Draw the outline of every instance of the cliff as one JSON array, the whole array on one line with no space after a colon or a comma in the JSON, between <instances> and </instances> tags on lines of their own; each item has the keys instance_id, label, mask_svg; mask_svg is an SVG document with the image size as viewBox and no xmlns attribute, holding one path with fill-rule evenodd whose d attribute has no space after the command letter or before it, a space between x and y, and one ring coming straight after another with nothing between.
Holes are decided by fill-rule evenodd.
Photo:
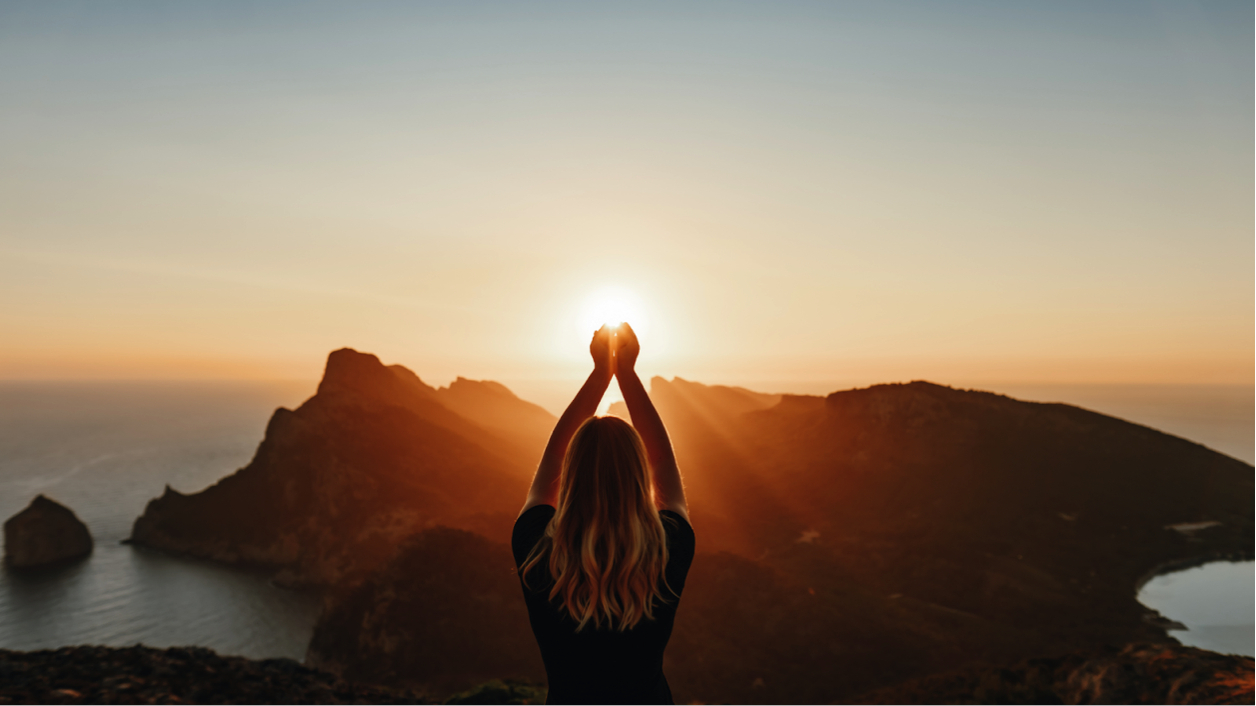
<instances>
[{"instance_id":1,"label":"cliff","mask_svg":"<svg viewBox=\"0 0 1256 706\"><path fill-rule=\"evenodd\" d=\"M539 408L519 400L498 384L462 380L447 389L435 390L402 366L384 366L375 356L345 349L331 353L317 393L295 410L279 409L273 415L251 464L197 494L184 495L168 487L133 524L131 543L225 562L266 566L282 570L278 578L289 583L329 585L362 577L389 559L403 539L436 524L469 529L495 536L506 534L521 501L519 487L527 484L554 418ZM522 420L506 434L499 430L515 418Z\"/></svg>"}]
</instances>

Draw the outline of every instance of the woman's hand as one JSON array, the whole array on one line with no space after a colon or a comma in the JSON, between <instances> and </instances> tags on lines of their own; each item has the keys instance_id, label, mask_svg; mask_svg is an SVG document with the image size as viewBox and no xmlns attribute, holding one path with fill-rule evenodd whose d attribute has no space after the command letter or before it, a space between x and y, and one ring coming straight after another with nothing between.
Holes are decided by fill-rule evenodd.
<instances>
[{"instance_id":1,"label":"woman's hand","mask_svg":"<svg viewBox=\"0 0 1256 706\"><path fill-rule=\"evenodd\" d=\"M594 362L595 371L606 374L608 377L613 375L615 371L615 360L613 355L612 346L613 331L608 326L604 325L594 333L589 350Z\"/></svg>"},{"instance_id":2,"label":"woman's hand","mask_svg":"<svg viewBox=\"0 0 1256 706\"><path fill-rule=\"evenodd\" d=\"M640 347L637 337L629 324L625 322L619 325L615 339L615 363L617 371L633 372Z\"/></svg>"}]
</instances>

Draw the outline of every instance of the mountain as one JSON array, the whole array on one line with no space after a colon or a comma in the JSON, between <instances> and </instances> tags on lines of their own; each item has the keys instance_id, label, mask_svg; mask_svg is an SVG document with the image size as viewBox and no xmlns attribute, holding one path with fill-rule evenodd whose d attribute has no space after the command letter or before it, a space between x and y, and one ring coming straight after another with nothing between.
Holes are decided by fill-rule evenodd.
<instances>
[{"instance_id":1,"label":"mountain","mask_svg":"<svg viewBox=\"0 0 1256 706\"><path fill-rule=\"evenodd\" d=\"M678 702L834 702L928 677L1133 644L1174 646L1164 619L1134 599L1140 583L1158 571L1211 560L1253 557L1253 467L1194 443L1088 410L918 382L836 392L826 397L775 395L654 377L650 393L667 425L685 478L698 547L664 665ZM132 531L135 542L220 560L275 566L283 580L328 586L325 606L309 650L309 662L354 680L449 691L492 677L540 679L539 662L505 541L553 419L496 384L459 380L442 390L429 386L408 370L347 349L332 353L317 394L294 411L278 409L251 464L207 490L187 496L171 491L151 503Z\"/></svg>"},{"instance_id":2,"label":"mountain","mask_svg":"<svg viewBox=\"0 0 1256 706\"><path fill-rule=\"evenodd\" d=\"M918 382L836 392L826 397L784 397L777 405L728 418L710 413L716 398L691 385L653 380L651 393L672 435L687 486L700 549L732 551L765 569L761 602L777 615L765 617L735 601L719 611L726 625L758 624L778 655L791 643L798 654L776 663L782 668L843 664L828 694L792 694L786 700L827 700L914 674L952 670L974 662L1000 663L1106 645L1166 641L1163 619L1136 601L1137 589L1156 571L1212 559L1250 559L1253 554L1253 466L1175 436L1068 405L1030 403L995 394ZM685 619L682 607L673 647L676 670L704 676L713 691L724 681L751 681L736 653L713 665L710 635ZM697 579L695 593L716 601L720 591ZM723 699L710 691L682 692L676 698ZM804 607L813 595L826 598L815 608ZM722 629L712 615L710 630Z\"/></svg>"},{"instance_id":3,"label":"mountain","mask_svg":"<svg viewBox=\"0 0 1256 706\"><path fill-rule=\"evenodd\" d=\"M281 569L280 580L295 584L330 585L365 574L387 562L403 539L431 526L446 525L504 537L508 532L554 419L537 406L521 401L497 383L460 380L449 388L435 389L403 366L385 366L374 356L343 348L330 354L317 393L295 410L278 409L271 418L263 440L250 464L199 493L185 495L168 487L134 523L131 543L231 563L259 565Z\"/></svg>"},{"instance_id":4,"label":"mountain","mask_svg":"<svg viewBox=\"0 0 1256 706\"><path fill-rule=\"evenodd\" d=\"M509 546L469 532L439 527L425 530L407 540L389 564L360 583L338 587L327 598L307 653L306 664L334 672L353 682L398 685L449 694L498 677L545 683L545 671L529 625Z\"/></svg>"},{"instance_id":5,"label":"mountain","mask_svg":"<svg viewBox=\"0 0 1256 706\"><path fill-rule=\"evenodd\" d=\"M538 405L522 400L502 384L491 381L475 381L459 377L448 386L436 389L436 399L447 408L465 418L473 420L479 425L494 434L519 446L525 458L538 461L557 419L553 415Z\"/></svg>"},{"instance_id":6,"label":"mountain","mask_svg":"<svg viewBox=\"0 0 1256 706\"><path fill-rule=\"evenodd\" d=\"M741 390L655 377L650 392L671 434L686 482L698 548L664 666L678 702L834 702L937 674L1137 644L1175 645L1163 628L1169 623L1134 599L1140 583L1158 570L1211 559L1252 557L1253 466L1164 433L1067 405L1024 402L998 395L919 382L837 392L826 397L763 396ZM465 647L447 632L466 621L471 635L484 630L470 606L479 600L489 615L510 600L510 559L504 548L451 552L477 568L430 561L435 535L402 550L390 565L355 593L331 596L311 647L311 661L348 676L413 686L409 679L439 679L422 655ZM537 678L518 657L530 636L522 614L489 620L498 630L454 669L462 684L484 677L495 664L509 676ZM451 592L432 585L430 567L439 565ZM445 605L456 620L440 622Z\"/></svg>"}]
</instances>

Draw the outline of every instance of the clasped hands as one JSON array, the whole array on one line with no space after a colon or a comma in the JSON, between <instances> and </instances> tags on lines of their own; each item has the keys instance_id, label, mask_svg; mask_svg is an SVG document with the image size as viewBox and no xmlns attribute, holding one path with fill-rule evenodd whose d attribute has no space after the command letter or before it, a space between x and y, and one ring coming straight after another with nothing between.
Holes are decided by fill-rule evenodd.
<instances>
[{"instance_id":1,"label":"clasped hands","mask_svg":"<svg viewBox=\"0 0 1256 706\"><path fill-rule=\"evenodd\" d=\"M590 353L593 359L595 371L610 377L622 372L633 373L640 346L637 337L629 324L625 322L616 326L604 325L594 333L590 346Z\"/></svg>"}]
</instances>

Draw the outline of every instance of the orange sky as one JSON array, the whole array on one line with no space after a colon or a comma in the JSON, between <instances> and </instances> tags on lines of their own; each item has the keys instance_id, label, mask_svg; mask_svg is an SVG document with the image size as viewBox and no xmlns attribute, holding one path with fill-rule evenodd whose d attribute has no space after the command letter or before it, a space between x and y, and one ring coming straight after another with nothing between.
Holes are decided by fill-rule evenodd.
<instances>
[{"instance_id":1,"label":"orange sky","mask_svg":"<svg viewBox=\"0 0 1256 706\"><path fill-rule=\"evenodd\" d=\"M582 375L589 303L610 286L634 300L643 343L642 371L720 383L775 384L778 390L917 379L965 385L996 381L1253 383L1253 171L1251 6L1121 4L991 8L985 5L760 6L650 5L613 11L545 3L532 12L471 12L456 4L292 11L284 6L171 7L159 13L125 3L48 12L37 3L0 12L0 378L316 378L328 350L348 345L406 365L438 385L458 375L503 380L523 393Z\"/></svg>"}]
</instances>

